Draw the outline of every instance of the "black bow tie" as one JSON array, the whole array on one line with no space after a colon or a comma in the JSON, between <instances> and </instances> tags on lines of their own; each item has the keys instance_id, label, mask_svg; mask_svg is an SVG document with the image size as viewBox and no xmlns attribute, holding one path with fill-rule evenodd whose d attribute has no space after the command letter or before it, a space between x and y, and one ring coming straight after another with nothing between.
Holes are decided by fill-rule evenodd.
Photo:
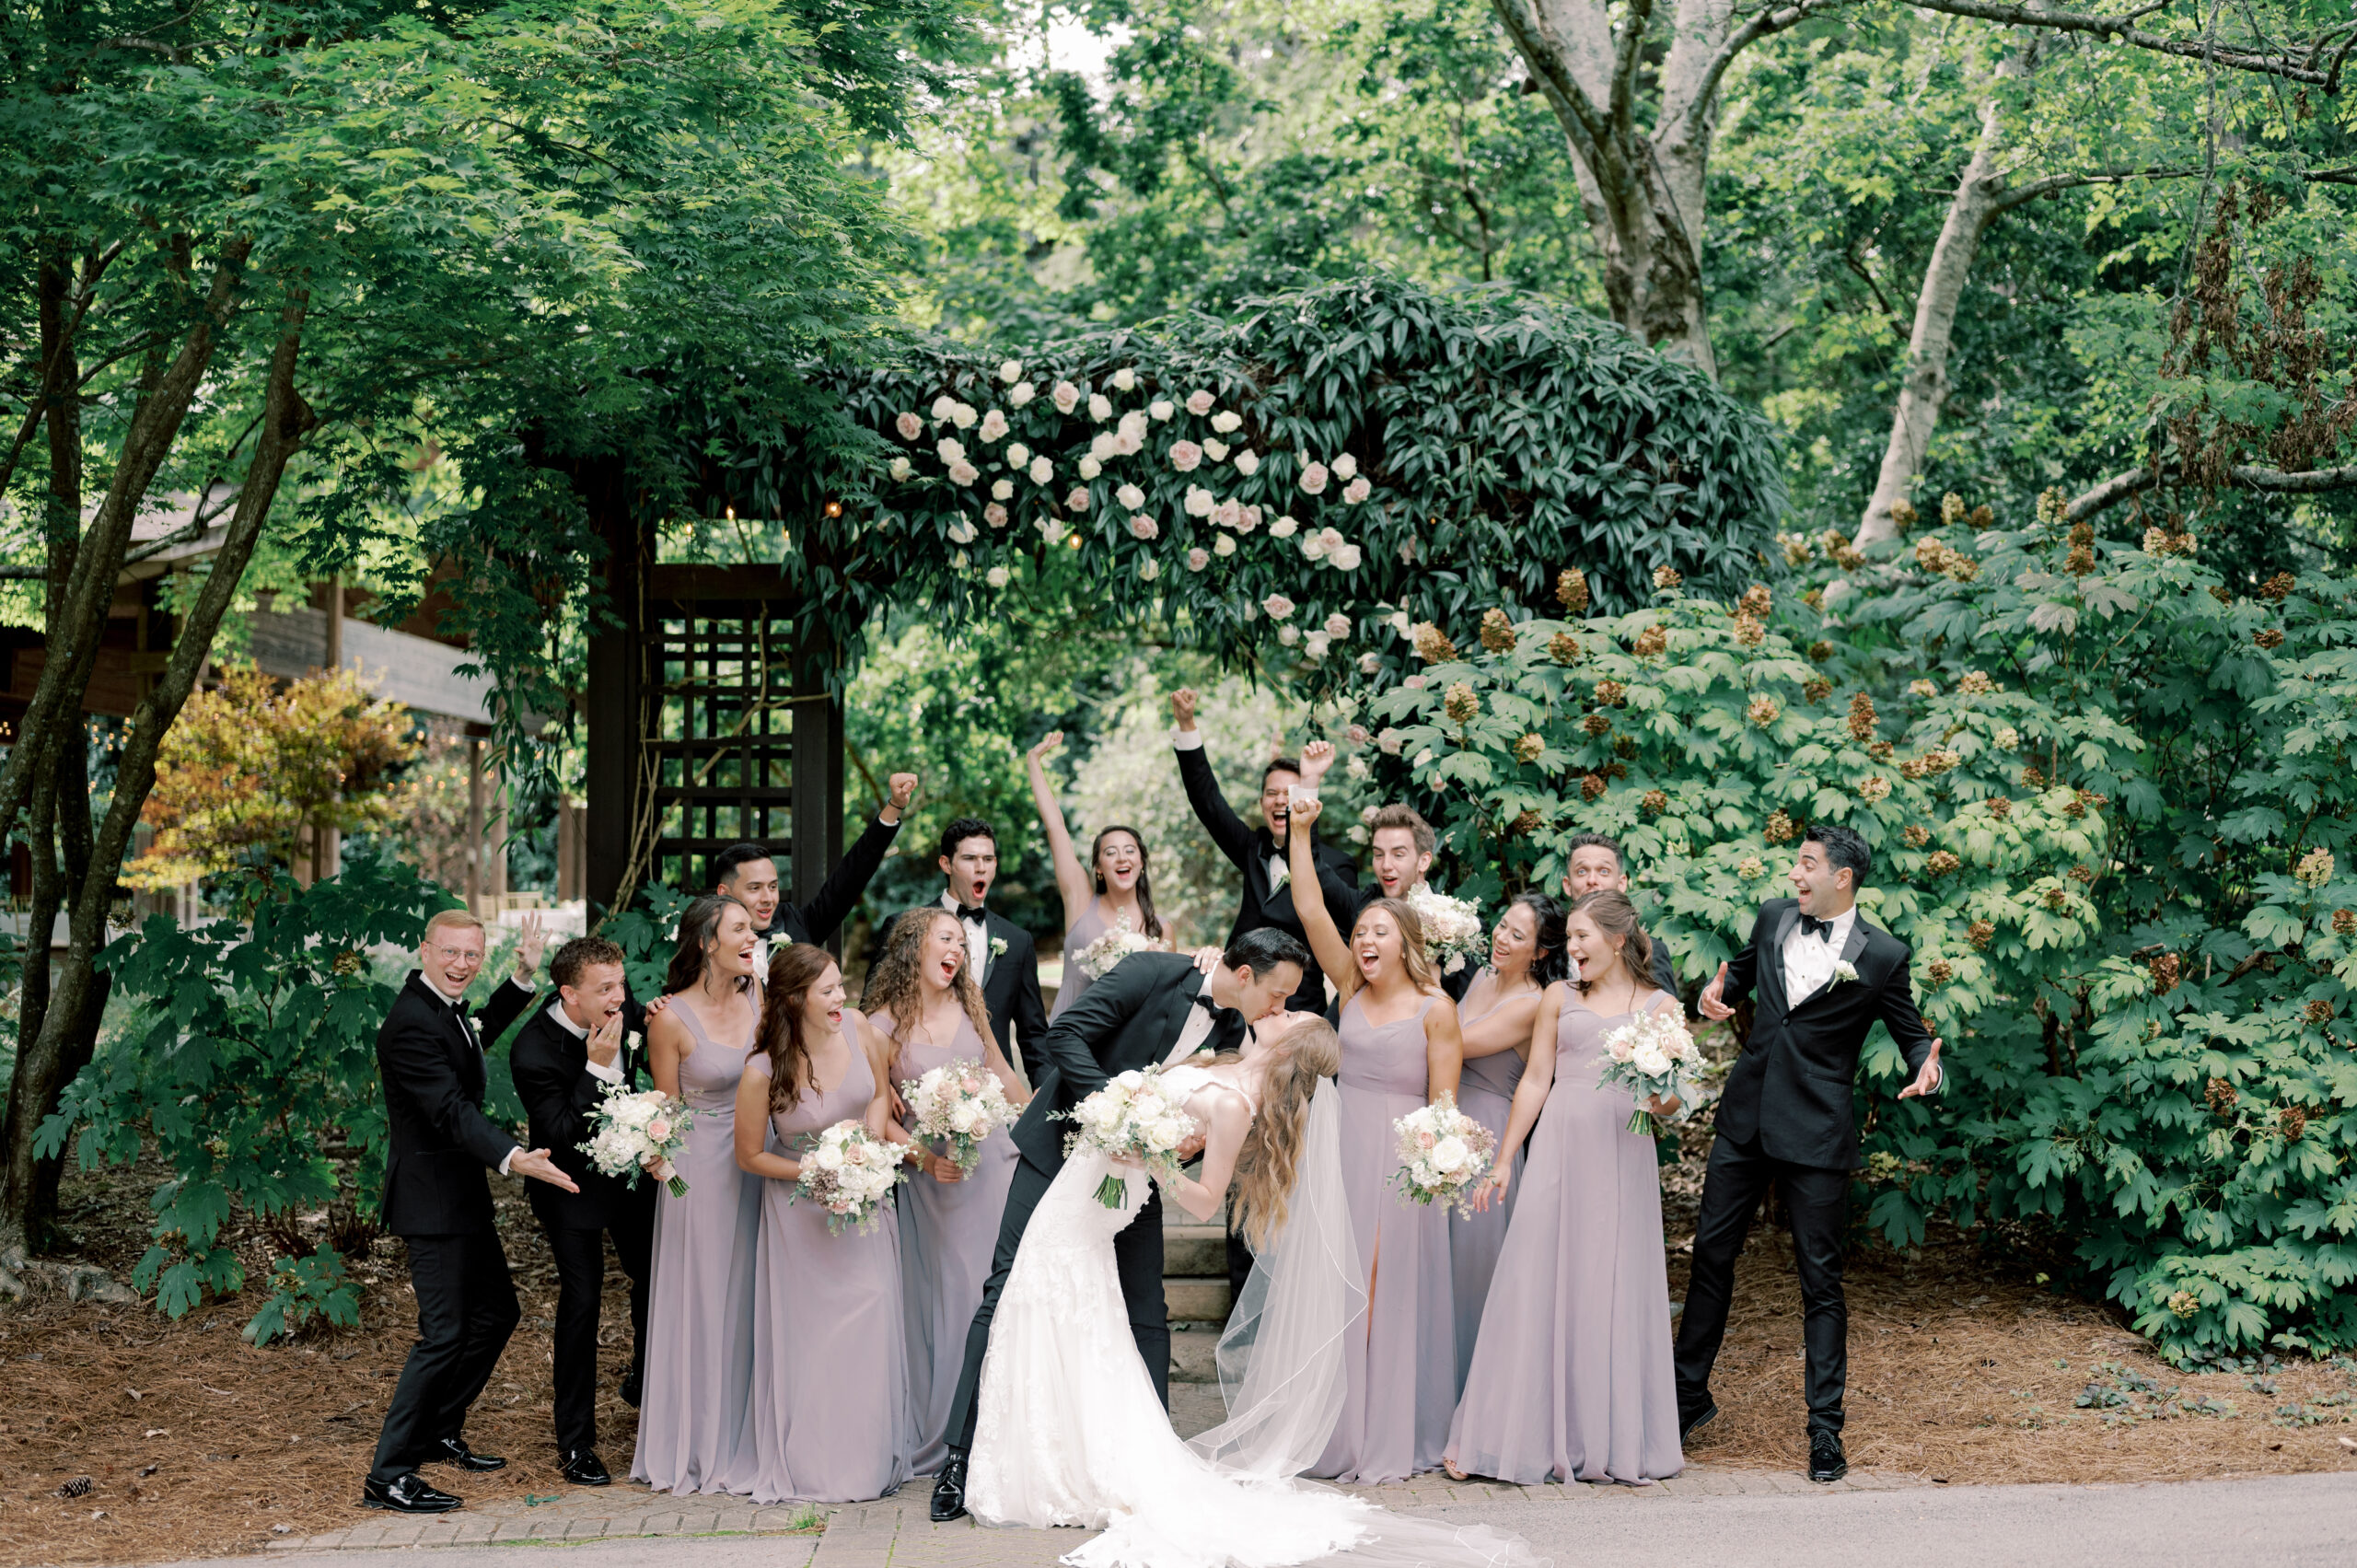
<instances>
[{"instance_id":1,"label":"black bow tie","mask_svg":"<svg viewBox=\"0 0 2357 1568\"><path fill-rule=\"evenodd\" d=\"M958 912L962 921L976 925L985 925L987 921L987 909L981 906L966 906L958 905Z\"/></svg>"},{"instance_id":2,"label":"black bow tie","mask_svg":"<svg viewBox=\"0 0 2357 1568\"><path fill-rule=\"evenodd\" d=\"M1212 1031L1206 1041L1207 1048L1218 1053L1233 1051L1240 1045L1247 1026L1239 1011L1220 1005L1209 993L1198 993L1192 1002L1211 1015Z\"/></svg>"},{"instance_id":3,"label":"black bow tie","mask_svg":"<svg viewBox=\"0 0 2357 1568\"><path fill-rule=\"evenodd\" d=\"M1821 920L1803 913L1801 917L1801 933L1805 937L1813 936L1824 941L1829 941L1834 923L1829 920Z\"/></svg>"}]
</instances>

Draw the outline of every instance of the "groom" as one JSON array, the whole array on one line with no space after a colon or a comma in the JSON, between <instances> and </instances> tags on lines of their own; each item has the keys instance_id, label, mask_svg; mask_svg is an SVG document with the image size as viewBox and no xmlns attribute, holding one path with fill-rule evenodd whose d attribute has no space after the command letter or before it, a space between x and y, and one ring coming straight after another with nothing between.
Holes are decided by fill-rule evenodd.
<instances>
[{"instance_id":1,"label":"groom","mask_svg":"<svg viewBox=\"0 0 2357 1568\"><path fill-rule=\"evenodd\" d=\"M1720 1099L1675 1355L1681 1442L1718 1413L1707 1383L1724 1332L1735 1266L1759 1201L1772 1186L1781 1191L1788 1213L1802 1294L1811 1481L1830 1483L1847 1472L1840 1434L1846 1378L1846 1323L1841 1250L1850 1171L1860 1163L1852 1090L1861 1047L1875 1020L1884 1022L1915 1075L1898 1098L1929 1096L1941 1086L1940 1041L1928 1033L1912 996L1909 947L1860 917L1854 897L1871 865L1868 845L1850 828L1809 828L1789 877L1797 897L1763 903L1747 947L1704 987L1698 1003L1705 1019L1725 1019L1745 994L1756 994L1756 1019Z\"/></svg>"},{"instance_id":2,"label":"groom","mask_svg":"<svg viewBox=\"0 0 2357 1568\"><path fill-rule=\"evenodd\" d=\"M1237 935L1209 976L1200 972L1189 956L1148 951L1132 954L1094 984L1048 1028L1042 1040L1042 1063L1033 1098L1012 1132L1020 1155L1004 1208L992 1271L969 1335L965 1362L949 1414L946 1455L932 1498L931 1519L946 1523L966 1513L964 1491L980 1383L994 1312L1030 1217L1062 1165L1065 1127L1054 1120L1121 1073L1185 1060L1202 1049L1234 1050L1249 1024L1278 1011L1301 982L1309 956L1298 942L1282 931L1264 927ZM1170 1336L1162 1289L1163 1231L1158 1191L1113 1241L1117 1269L1134 1341L1167 1405Z\"/></svg>"}]
</instances>

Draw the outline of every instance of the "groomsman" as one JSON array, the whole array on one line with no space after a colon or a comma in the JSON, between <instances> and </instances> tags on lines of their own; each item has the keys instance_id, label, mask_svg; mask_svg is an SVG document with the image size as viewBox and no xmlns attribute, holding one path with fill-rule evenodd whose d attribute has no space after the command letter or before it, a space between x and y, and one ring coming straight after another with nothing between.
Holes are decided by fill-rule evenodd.
<instances>
[{"instance_id":1,"label":"groomsman","mask_svg":"<svg viewBox=\"0 0 2357 1568\"><path fill-rule=\"evenodd\" d=\"M748 909L761 937L756 952L756 973L766 974L772 940L821 945L830 940L859 902L893 842L919 781L914 773L890 774L886 804L806 905L782 903L781 876L769 848L750 842L732 845L711 859L707 879L713 890L734 898Z\"/></svg>"},{"instance_id":2,"label":"groomsman","mask_svg":"<svg viewBox=\"0 0 2357 1568\"><path fill-rule=\"evenodd\" d=\"M1720 1099L1675 1355L1681 1442L1718 1413L1707 1384L1724 1336L1735 1269L1758 1204L1771 1186L1782 1193L1790 1220L1803 1302L1810 1480L1829 1483L1847 1473L1841 1438L1846 1376L1846 1322L1841 1249L1850 1173L1860 1162L1852 1089L1861 1048L1875 1021L1883 1021L1915 1074L1898 1098L1933 1095L1941 1086L1941 1041L1929 1035L1913 999L1908 946L1861 917L1853 900L1871 863L1868 846L1852 829L1828 825L1808 829L1789 877L1797 897L1764 902L1747 947L1703 988L1698 1004L1704 1018L1724 1019L1746 994L1756 997L1756 1019Z\"/></svg>"},{"instance_id":3,"label":"groomsman","mask_svg":"<svg viewBox=\"0 0 2357 1568\"><path fill-rule=\"evenodd\" d=\"M1573 903L1596 891L1616 891L1627 894L1630 884L1620 842L1601 833L1581 832L1571 837L1569 867L1562 883L1566 900ZM1655 938L1650 938L1652 958L1649 977L1654 986L1674 997L1681 994L1666 943Z\"/></svg>"},{"instance_id":4,"label":"groomsman","mask_svg":"<svg viewBox=\"0 0 2357 1568\"><path fill-rule=\"evenodd\" d=\"M515 977L476 1015L469 1012L464 993L483 963L487 943L482 921L461 909L433 915L419 947L419 960L381 1026L376 1046L387 1110L388 1151L382 1213L387 1229L404 1238L418 1315L418 1338L393 1392L362 1499L366 1507L417 1515L459 1508L463 1499L434 1488L417 1472L420 1463L447 1463L473 1472L503 1469L505 1459L472 1452L461 1435L467 1411L486 1383L519 1317L517 1295L495 1227L485 1170L525 1176L570 1193L578 1188L544 1148L524 1149L484 1114L485 1048L529 1005L544 939L537 916L527 916Z\"/></svg>"},{"instance_id":5,"label":"groomsman","mask_svg":"<svg viewBox=\"0 0 2357 1568\"><path fill-rule=\"evenodd\" d=\"M999 866L994 828L980 819L960 818L946 825L939 840L937 865L948 883L939 900L942 907L958 915L968 948L970 970L979 981L992 1028L1003 1049L1036 1086L1044 1063L1039 1051L1049 1025L1041 999L1035 942L1028 933L985 906Z\"/></svg>"},{"instance_id":6,"label":"groomsman","mask_svg":"<svg viewBox=\"0 0 2357 1568\"><path fill-rule=\"evenodd\" d=\"M560 947L550 966L559 998L523 1024L510 1050L510 1073L528 1117L528 1134L578 1186L575 1193L536 1185L528 1194L557 1263L560 1289L554 1329L554 1427L564 1479L583 1486L605 1486L610 1479L595 1450L595 1406L606 1237L630 1283L633 1349L621 1397L635 1406L642 1380L656 1181L643 1175L636 1183L598 1172L579 1147L590 1135L590 1120L609 1086L639 1086L640 1053L626 1032L630 1020L622 949L603 938L583 936Z\"/></svg>"},{"instance_id":7,"label":"groomsman","mask_svg":"<svg viewBox=\"0 0 2357 1568\"><path fill-rule=\"evenodd\" d=\"M1218 847L1238 869L1243 883L1238 911L1228 939L1231 945L1248 932L1267 928L1283 932L1306 950L1308 943L1286 884L1290 877L1286 849L1291 788L1304 782L1302 762L1293 758L1275 758L1264 768L1260 798L1264 827L1248 828L1223 797L1194 719L1199 697L1190 688L1173 695L1172 707L1177 725L1173 738L1182 782L1191 807ZM1323 842L1313 846L1329 906L1339 913L1354 909L1357 869L1349 855ZM1290 1009L1324 1014L1328 1007L1323 973L1313 959L1305 967L1299 989L1290 1000Z\"/></svg>"}]
</instances>

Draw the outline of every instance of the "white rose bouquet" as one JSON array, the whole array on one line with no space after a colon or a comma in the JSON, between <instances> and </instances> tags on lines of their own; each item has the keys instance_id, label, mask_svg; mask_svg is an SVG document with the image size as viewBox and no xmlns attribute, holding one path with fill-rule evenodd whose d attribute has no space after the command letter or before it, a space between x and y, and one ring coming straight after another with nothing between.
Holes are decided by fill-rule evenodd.
<instances>
[{"instance_id":1,"label":"white rose bouquet","mask_svg":"<svg viewBox=\"0 0 2357 1568\"><path fill-rule=\"evenodd\" d=\"M620 1083L607 1086L599 1105L590 1114L591 1137L577 1145L601 1175L625 1178L633 1189L643 1169L667 1183L673 1197L684 1197L689 1187L677 1172L673 1157L683 1147L694 1113L681 1101L655 1089L633 1091Z\"/></svg>"},{"instance_id":2,"label":"white rose bouquet","mask_svg":"<svg viewBox=\"0 0 2357 1568\"><path fill-rule=\"evenodd\" d=\"M1167 1183L1178 1178L1182 1165L1176 1151L1199 1130L1195 1120L1181 1110L1179 1098L1162 1086L1162 1068L1125 1072L1060 1116L1077 1124L1065 1142L1065 1156L1086 1151L1142 1164L1156 1180ZM1106 1208L1125 1207L1128 1188L1120 1171L1112 1171L1101 1181L1095 1196Z\"/></svg>"},{"instance_id":3,"label":"white rose bouquet","mask_svg":"<svg viewBox=\"0 0 2357 1568\"><path fill-rule=\"evenodd\" d=\"M1394 1121L1401 1167L1393 1177L1402 1197L1425 1205L1435 1202L1470 1213L1464 1205L1469 1192L1491 1167L1497 1140L1490 1130L1457 1109L1453 1096L1446 1096Z\"/></svg>"},{"instance_id":4,"label":"white rose bouquet","mask_svg":"<svg viewBox=\"0 0 2357 1568\"><path fill-rule=\"evenodd\" d=\"M1487 936L1477 903L1441 894L1421 884L1408 895L1406 902L1415 913L1423 931L1426 957L1446 974L1458 973L1469 960L1479 962L1485 949Z\"/></svg>"},{"instance_id":5,"label":"white rose bouquet","mask_svg":"<svg viewBox=\"0 0 2357 1568\"><path fill-rule=\"evenodd\" d=\"M829 1231L838 1234L846 1229L873 1230L885 1199L908 1174L900 1154L857 1120L845 1120L821 1130L798 1156L800 1169L795 1190L788 1201L807 1197L827 1210Z\"/></svg>"},{"instance_id":6,"label":"white rose bouquet","mask_svg":"<svg viewBox=\"0 0 2357 1568\"><path fill-rule=\"evenodd\" d=\"M900 1093L918 1135L942 1142L948 1156L965 1172L971 1173L979 1165L982 1144L993 1132L1014 1121L1016 1111L997 1077L974 1059L959 1059L936 1066L916 1079L901 1083Z\"/></svg>"},{"instance_id":7,"label":"white rose bouquet","mask_svg":"<svg viewBox=\"0 0 2357 1568\"><path fill-rule=\"evenodd\" d=\"M1129 915L1123 914L1115 925L1082 950L1074 960L1093 980L1102 980L1123 958L1136 952L1156 950L1157 943L1132 928Z\"/></svg>"},{"instance_id":8,"label":"white rose bouquet","mask_svg":"<svg viewBox=\"0 0 2357 1568\"><path fill-rule=\"evenodd\" d=\"M1658 1134L1657 1119L1643 1106L1647 1099L1674 1096L1689 1099L1691 1082L1704 1061L1680 1015L1673 1011L1647 1012L1605 1036L1605 1063L1598 1087L1617 1084L1627 1086L1640 1104L1627 1124L1627 1131L1651 1137Z\"/></svg>"}]
</instances>

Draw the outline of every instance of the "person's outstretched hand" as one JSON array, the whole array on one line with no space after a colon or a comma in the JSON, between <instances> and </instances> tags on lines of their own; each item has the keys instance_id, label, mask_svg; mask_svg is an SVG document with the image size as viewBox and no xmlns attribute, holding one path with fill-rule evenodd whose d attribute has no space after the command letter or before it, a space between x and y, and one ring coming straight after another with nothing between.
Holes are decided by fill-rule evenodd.
<instances>
[{"instance_id":1,"label":"person's outstretched hand","mask_svg":"<svg viewBox=\"0 0 2357 1568\"><path fill-rule=\"evenodd\" d=\"M1703 1018L1713 1021L1723 1020L1733 1016L1735 1009L1723 1001L1722 994L1728 970L1728 964L1723 960L1716 973L1701 991L1698 999L1698 1010Z\"/></svg>"},{"instance_id":2,"label":"person's outstretched hand","mask_svg":"<svg viewBox=\"0 0 2357 1568\"><path fill-rule=\"evenodd\" d=\"M1943 1046L1942 1040L1934 1037L1922 1066L1911 1083L1899 1091L1898 1098L1901 1099L1929 1096L1937 1090L1943 1076L1940 1062Z\"/></svg>"}]
</instances>

